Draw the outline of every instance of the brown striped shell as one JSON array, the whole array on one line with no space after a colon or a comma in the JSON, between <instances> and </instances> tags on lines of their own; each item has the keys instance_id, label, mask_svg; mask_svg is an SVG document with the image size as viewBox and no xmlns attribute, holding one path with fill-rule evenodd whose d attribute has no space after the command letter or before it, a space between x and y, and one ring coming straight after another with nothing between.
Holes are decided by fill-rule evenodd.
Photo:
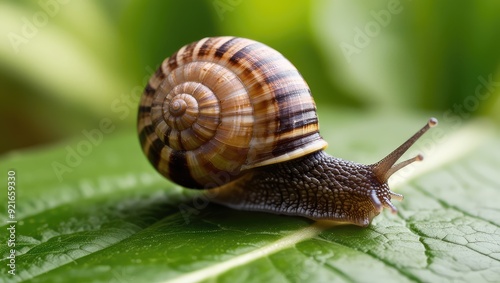
<instances>
[{"instance_id":1,"label":"brown striped shell","mask_svg":"<svg viewBox=\"0 0 500 283\"><path fill-rule=\"evenodd\" d=\"M298 158L326 147L327 143L320 137L315 105L308 86L296 68L277 51L261 43L248 39L233 37L213 37L204 39L185 46L164 61L150 80L141 99L138 118L138 130L142 147L150 162L162 175L183 186L193 188L207 188L218 187L235 179L244 171L252 168Z\"/></svg>"}]
</instances>

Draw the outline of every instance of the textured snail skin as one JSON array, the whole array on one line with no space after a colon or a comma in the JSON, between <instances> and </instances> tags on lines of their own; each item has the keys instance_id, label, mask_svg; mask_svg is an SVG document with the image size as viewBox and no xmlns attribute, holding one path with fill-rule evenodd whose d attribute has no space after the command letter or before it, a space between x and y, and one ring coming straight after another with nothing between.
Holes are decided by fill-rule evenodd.
<instances>
[{"instance_id":1,"label":"textured snail skin","mask_svg":"<svg viewBox=\"0 0 500 283\"><path fill-rule=\"evenodd\" d=\"M368 226L373 218L381 212L382 208L379 204L374 203L372 195L374 192L384 206L390 207L391 194L387 184L379 182L370 165L358 164L333 157L321 150L304 157L281 163L256 168L249 174L236 181L209 193L212 200L229 206L238 209L268 212L281 214L303 216L314 219L326 219L338 222L350 223L361 226Z\"/></svg>"},{"instance_id":2,"label":"textured snail skin","mask_svg":"<svg viewBox=\"0 0 500 283\"><path fill-rule=\"evenodd\" d=\"M186 188L205 189L211 200L238 209L271 212L366 226L385 208L389 208L394 214L397 210L390 199L402 200L403 196L390 191L387 182L392 174L406 165L422 159L420 155L394 165L406 150L431 127L436 125L438 121L433 118L417 133L382 160L372 165L364 165L342 160L326 154L323 150L328 145L320 135L316 106L308 86L296 68L277 51L261 43L248 39L233 37L213 37L199 40L183 47L164 61L149 81L141 98L138 115L138 133L142 149L150 162L157 171L170 180Z\"/></svg>"}]
</instances>

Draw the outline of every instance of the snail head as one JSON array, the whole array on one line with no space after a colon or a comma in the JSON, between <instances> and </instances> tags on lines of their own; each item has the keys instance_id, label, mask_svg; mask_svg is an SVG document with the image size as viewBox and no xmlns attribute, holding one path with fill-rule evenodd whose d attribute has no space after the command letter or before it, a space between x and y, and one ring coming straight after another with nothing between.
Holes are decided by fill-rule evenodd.
<instances>
[{"instance_id":1,"label":"snail head","mask_svg":"<svg viewBox=\"0 0 500 283\"><path fill-rule=\"evenodd\" d=\"M414 162L423 160L423 155L419 154L409 159L396 164L397 160L430 128L435 126L439 123L436 118L430 118L424 127L423 127L405 142L384 158L378 162L369 166L371 169L375 177L382 186L388 187L387 183L390 176L399 170ZM379 212L385 207L389 208L394 213L398 212L397 211L396 207L391 203L389 199L385 198L381 200L374 189L371 194L371 200L373 204ZM402 200L403 196L400 194L395 193L389 190L389 192L391 199Z\"/></svg>"}]
</instances>

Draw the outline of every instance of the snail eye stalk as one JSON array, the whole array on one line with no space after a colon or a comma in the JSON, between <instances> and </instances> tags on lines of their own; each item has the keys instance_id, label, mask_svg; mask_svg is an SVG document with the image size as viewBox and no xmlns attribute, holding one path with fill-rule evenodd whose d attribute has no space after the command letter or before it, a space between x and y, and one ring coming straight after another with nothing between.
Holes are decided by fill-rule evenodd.
<instances>
[{"instance_id":1,"label":"snail eye stalk","mask_svg":"<svg viewBox=\"0 0 500 283\"><path fill-rule=\"evenodd\" d=\"M438 122L436 118L430 118L424 127L423 127L410 138L400 146L380 161L372 165L371 166L374 173L377 178L382 184L387 182L390 176L402 168L414 162L423 160L423 155L420 154L414 157L394 165L397 161L418 139L426 132L432 127L436 126Z\"/></svg>"}]
</instances>

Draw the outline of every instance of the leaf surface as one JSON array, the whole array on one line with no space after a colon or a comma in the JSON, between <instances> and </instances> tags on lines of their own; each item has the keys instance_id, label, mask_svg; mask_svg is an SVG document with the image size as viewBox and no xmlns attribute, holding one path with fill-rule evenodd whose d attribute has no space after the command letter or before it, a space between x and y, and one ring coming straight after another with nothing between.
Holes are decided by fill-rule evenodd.
<instances>
[{"instance_id":1,"label":"leaf surface","mask_svg":"<svg viewBox=\"0 0 500 283\"><path fill-rule=\"evenodd\" d=\"M394 188L405 195L405 201L396 204L400 214L383 213L367 228L348 226L334 226L327 222L314 222L305 218L239 211L211 204L197 191L183 189L165 180L154 171L143 156L134 132L121 132L108 135L78 158L71 155L69 149L84 150L84 139L28 151L11 153L1 158L0 172L6 176L9 170L16 170L16 276L8 275L8 258L10 247L1 245L0 282L304 282L371 282L375 279L386 282L494 282L500 280L500 188L500 182L496 176L500 167L500 138L485 135L478 144L461 138L458 146L463 149L460 154L440 156L441 162L429 171L407 174L414 177ZM350 113L322 110L322 135L330 142L329 153L367 163L375 162L419 128L426 118L404 118L393 122L383 115L368 114L363 117ZM444 124L442 138L438 140L431 134L414 147L427 153L443 152L453 144L453 135ZM374 125L391 126L390 130L380 136ZM9 223L1 226L1 238L7 240ZM414 167L432 167L434 161L430 158ZM53 169L57 163L67 166L67 172ZM0 206L1 211L7 210L5 197ZM457 130L470 137L467 127ZM2 224L7 222L7 214L1 213Z\"/></svg>"}]
</instances>

